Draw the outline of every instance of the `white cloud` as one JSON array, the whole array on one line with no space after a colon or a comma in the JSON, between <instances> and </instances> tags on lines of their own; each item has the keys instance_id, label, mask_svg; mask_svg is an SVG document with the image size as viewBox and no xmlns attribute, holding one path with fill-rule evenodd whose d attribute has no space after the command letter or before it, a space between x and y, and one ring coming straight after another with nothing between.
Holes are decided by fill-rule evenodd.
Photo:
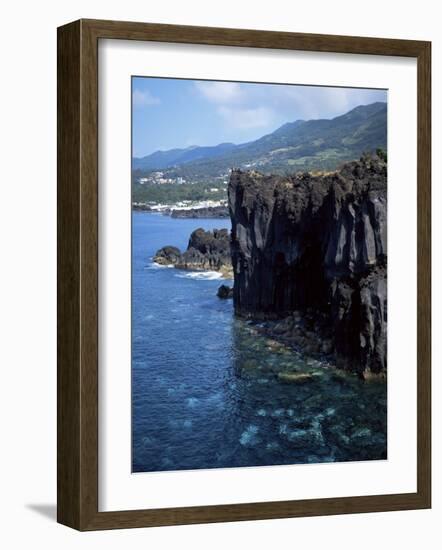
<instances>
[{"instance_id":1,"label":"white cloud","mask_svg":"<svg viewBox=\"0 0 442 550\"><path fill-rule=\"evenodd\" d=\"M231 82L205 81L194 81L194 90L207 101L216 105L216 112L220 115L233 127L243 129L263 128L292 121L300 118L304 119L331 118L345 113L358 105L385 99L385 92L375 90L292 85L254 84Z\"/></svg>"},{"instance_id":2,"label":"white cloud","mask_svg":"<svg viewBox=\"0 0 442 550\"><path fill-rule=\"evenodd\" d=\"M160 99L154 96L147 90L142 91L136 88L133 92L133 105L137 107L142 107L147 106L156 105L161 103Z\"/></svg>"},{"instance_id":3,"label":"white cloud","mask_svg":"<svg viewBox=\"0 0 442 550\"><path fill-rule=\"evenodd\" d=\"M217 111L231 127L239 129L249 129L267 127L274 121L274 114L272 110L265 107L249 108L235 108L224 106L220 106Z\"/></svg>"},{"instance_id":4,"label":"white cloud","mask_svg":"<svg viewBox=\"0 0 442 550\"><path fill-rule=\"evenodd\" d=\"M376 90L344 88L340 88L312 86L273 86L271 92L268 97L278 106L282 112L293 113L299 118L309 119L326 118L331 118L343 114L357 106L363 104L367 104L377 101L386 101L386 94L384 91Z\"/></svg>"},{"instance_id":5,"label":"white cloud","mask_svg":"<svg viewBox=\"0 0 442 550\"><path fill-rule=\"evenodd\" d=\"M232 82L202 81L196 81L194 84L198 92L206 99L212 102L222 104L237 102L243 98L243 91L239 83Z\"/></svg>"}]
</instances>

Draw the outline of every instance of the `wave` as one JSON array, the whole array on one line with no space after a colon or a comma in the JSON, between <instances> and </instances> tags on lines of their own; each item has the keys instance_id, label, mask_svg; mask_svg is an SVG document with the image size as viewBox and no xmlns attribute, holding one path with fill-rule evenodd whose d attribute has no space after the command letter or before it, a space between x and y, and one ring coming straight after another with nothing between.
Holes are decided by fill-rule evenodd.
<instances>
[{"instance_id":1,"label":"wave","mask_svg":"<svg viewBox=\"0 0 442 550\"><path fill-rule=\"evenodd\" d=\"M159 264L155 262L153 262L144 268L147 270L154 270L163 269L174 268L174 265L165 265Z\"/></svg>"},{"instance_id":2,"label":"wave","mask_svg":"<svg viewBox=\"0 0 442 550\"><path fill-rule=\"evenodd\" d=\"M179 273L175 275L176 277L189 279L200 280L215 280L223 278L221 273L214 271L194 271L186 273Z\"/></svg>"}]
</instances>

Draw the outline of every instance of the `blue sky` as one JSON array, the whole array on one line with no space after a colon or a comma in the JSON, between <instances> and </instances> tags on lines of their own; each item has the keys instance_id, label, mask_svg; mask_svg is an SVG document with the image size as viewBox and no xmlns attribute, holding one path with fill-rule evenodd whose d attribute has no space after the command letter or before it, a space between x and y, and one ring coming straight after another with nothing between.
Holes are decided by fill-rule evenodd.
<instances>
[{"instance_id":1,"label":"blue sky","mask_svg":"<svg viewBox=\"0 0 442 550\"><path fill-rule=\"evenodd\" d=\"M188 147L194 145L214 145L224 142L242 143L256 139L275 130L284 123L302 119L333 118L359 105L372 103L376 101L387 101L387 91L382 90L284 85L171 79L143 77L132 77L133 119L133 157L146 156L154 151Z\"/></svg>"}]
</instances>

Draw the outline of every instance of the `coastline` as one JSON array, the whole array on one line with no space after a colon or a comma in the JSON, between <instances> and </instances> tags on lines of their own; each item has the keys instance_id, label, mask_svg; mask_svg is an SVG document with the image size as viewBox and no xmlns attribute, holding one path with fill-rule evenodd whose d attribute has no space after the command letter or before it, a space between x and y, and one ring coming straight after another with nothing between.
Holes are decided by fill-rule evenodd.
<instances>
[{"instance_id":1,"label":"coastline","mask_svg":"<svg viewBox=\"0 0 442 550\"><path fill-rule=\"evenodd\" d=\"M169 218L160 214L147 216L134 212L133 338L132 343L133 397L133 470L141 472L348 461L384 459L386 455L386 383L367 384L356 376L340 369L325 355L308 353L295 343L283 342L284 336L271 333L282 320L255 321L235 316L232 301L217 298L217 290L222 283L219 272L177 268L151 264L155 251L167 241L184 250L190 234L199 225L208 233L217 227L228 227L228 220L201 220ZM221 450L219 444L220 433L224 442Z\"/></svg>"}]
</instances>

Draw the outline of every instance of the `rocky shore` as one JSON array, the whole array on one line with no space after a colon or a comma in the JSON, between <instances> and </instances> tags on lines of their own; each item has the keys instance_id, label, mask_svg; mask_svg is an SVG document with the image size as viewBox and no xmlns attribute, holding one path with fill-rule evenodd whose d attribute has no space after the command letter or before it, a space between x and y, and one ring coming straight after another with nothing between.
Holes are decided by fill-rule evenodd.
<instances>
[{"instance_id":1,"label":"rocky shore","mask_svg":"<svg viewBox=\"0 0 442 550\"><path fill-rule=\"evenodd\" d=\"M182 252L177 248L172 246L166 246L157 251L153 259L153 261L161 265L169 265L179 269L202 271L217 271L227 278L232 278L232 269L230 247L230 237L228 229L215 229L212 231L206 231L200 228L192 232L186 251Z\"/></svg>"},{"instance_id":2,"label":"rocky shore","mask_svg":"<svg viewBox=\"0 0 442 550\"><path fill-rule=\"evenodd\" d=\"M358 161L348 163L338 171L321 175L301 174L290 176L266 176L256 172L232 171L228 189L230 213L232 221L231 253L234 276L233 298L236 315L263 322L261 330L307 352L328 355L338 366L367 378L385 376L387 367L387 163L377 156L365 156Z\"/></svg>"},{"instance_id":3,"label":"rocky shore","mask_svg":"<svg viewBox=\"0 0 442 550\"><path fill-rule=\"evenodd\" d=\"M152 212L152 207L144 203L132 203L132 209L133 211L142 212Z\"/></svg>"},{"instance_id":4,"label":"rocky shore","mask_svg":"<svg viewBox=\"0 0 442 550\"><path fill-rule=\"evenodd\" d=\"M211 207L192 208L186 209L172 209L170 214L172 218L191 218L200 219L223 218L229 218L229 210L227 206L215 206Z\"/></svg>"}]
</instances>

